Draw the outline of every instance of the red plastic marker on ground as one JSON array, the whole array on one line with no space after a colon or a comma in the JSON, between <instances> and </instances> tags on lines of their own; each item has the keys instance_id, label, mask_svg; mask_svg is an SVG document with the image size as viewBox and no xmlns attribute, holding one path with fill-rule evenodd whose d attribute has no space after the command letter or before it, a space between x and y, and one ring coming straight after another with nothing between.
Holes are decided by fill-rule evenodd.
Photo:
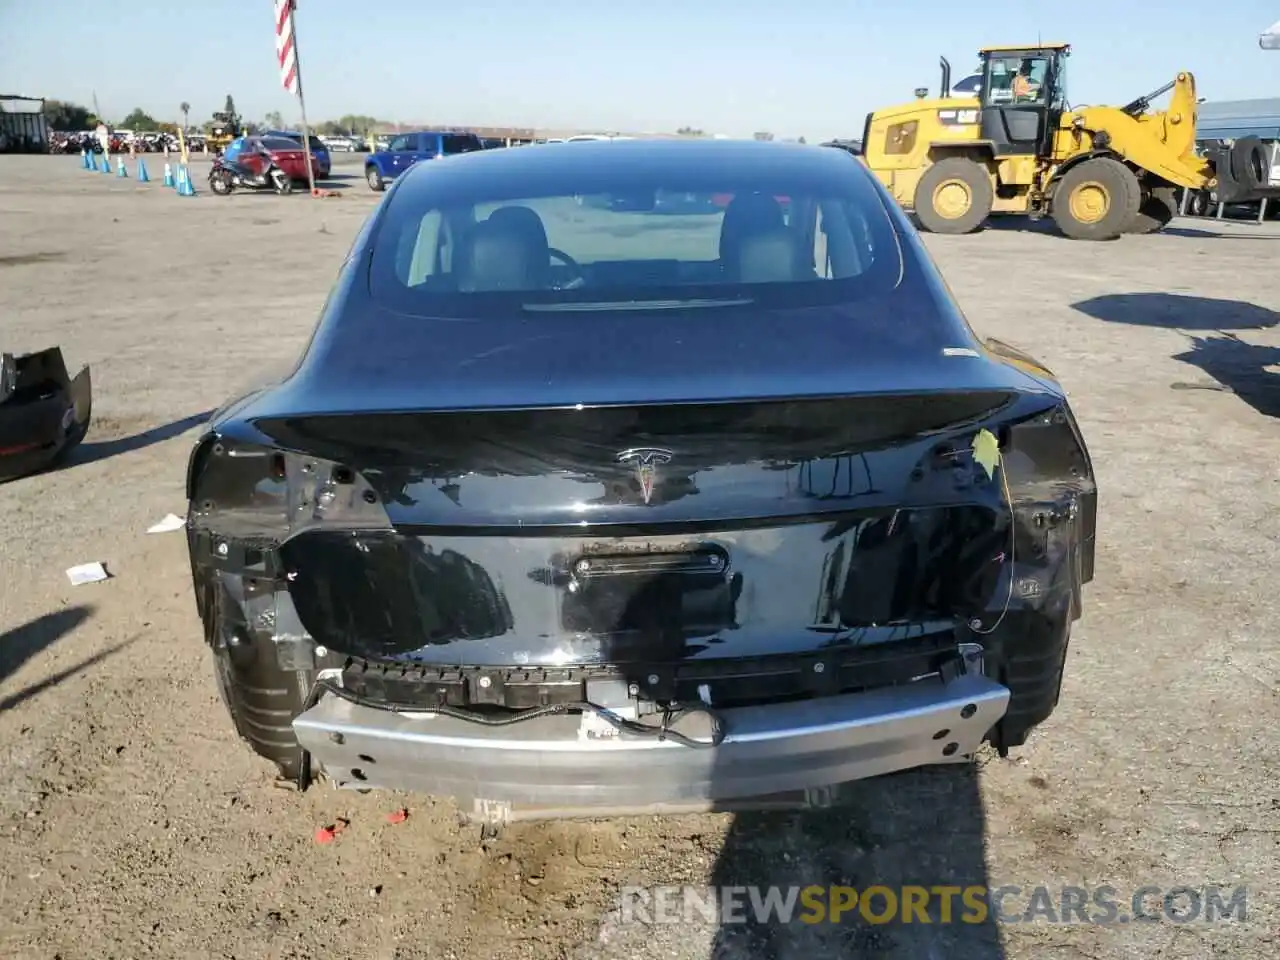
<instances>
[{"instance_id":1,"label":"red plastic marker on ground","mask_svg":"<svg viewBox=\"0 0 1280 960\"><path fill-rule=\"evenodd\" d=\"M342 819L337 819L335 823L328 826L319 828L316 832L314 841L318 844L328 844L333 842L337 835L341 833L349 825L349 821Z\"/></svg>"},{"instance_id":2,"label":"red plastic marker on ground","mask_svg":"<svg viewBox=\"0 0 1280 960\"><path fill-rule=\"evenodd\" d=\"M408 819L409 813L406 808L401 808L388 814L386 818L389 824L398 824L404 822Z\"/></svg>"}]
</instances>

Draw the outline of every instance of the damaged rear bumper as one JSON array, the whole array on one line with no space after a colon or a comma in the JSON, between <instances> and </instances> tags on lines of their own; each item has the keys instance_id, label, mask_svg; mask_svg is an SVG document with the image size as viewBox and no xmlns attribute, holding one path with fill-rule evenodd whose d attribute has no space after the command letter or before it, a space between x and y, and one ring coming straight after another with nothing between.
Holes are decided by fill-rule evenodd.
<instances>
[{"instance_id":1,"label":"damaged rear bumper","mask_svg":"<svg viewBox=\"0 0 1280 960\"><path fill-rule=\"evenodd\" d=\"M55 347L34 353L21 355L0 354L0 482L36 473L50 466L83 439L88 430L92 406L92 387L89 367L83 368L74 379L69 377L60 349Z\"/></svg>"},{"instance_id":2,"label":"damaged rear bumper","mask_svg":"<svg viewBox=\"0 0 1280 960\"><path fill-rule=\"evenodd\" d=\"M932 764L967 760L1007 710L1011 692L978 669L944 680L935 677L863 692L720 711L727 735L719 746L702 748L626 734L599 739L582 736L582 717L574 715L544 717L496 728L436 714L405 715L359 705L329 694L292 721L299 742L338 785L360 788L378 787L454 797L491 819L519 819L522 815L547 817L660 813L735 808L735 801L761 800L792 792L810 793L837 784Z\"/></svg>"}]
</instances>

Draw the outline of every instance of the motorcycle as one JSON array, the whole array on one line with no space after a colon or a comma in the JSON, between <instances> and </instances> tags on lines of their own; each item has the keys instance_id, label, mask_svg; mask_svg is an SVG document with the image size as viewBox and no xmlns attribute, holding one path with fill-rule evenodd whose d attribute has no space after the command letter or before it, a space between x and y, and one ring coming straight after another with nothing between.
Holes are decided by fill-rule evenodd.
<instances>
[{"instance_id":1,"label":"motorcycle","mask_svg":"<svg viewBox=\"0 0 1280 960\"><path fill-rule=\"evenodd\" d=\"M226 160L219 155L215 160L209 175L209 186L213 193L224 196L229 195L236 189L272 189L279 195L287 195L293 191L293 182L291 177L276 164L269 162L259 174L242 164Z\"/></svg>"}]
</instances>

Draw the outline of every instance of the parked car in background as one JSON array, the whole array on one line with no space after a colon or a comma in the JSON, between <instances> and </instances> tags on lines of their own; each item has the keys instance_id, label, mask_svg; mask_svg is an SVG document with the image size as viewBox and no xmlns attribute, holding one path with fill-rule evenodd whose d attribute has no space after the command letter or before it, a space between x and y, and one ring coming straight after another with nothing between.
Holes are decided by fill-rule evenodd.
<instances>
[{"instance_id":1,"label":"parked car in background","mask_svg":"<svg viewBox=\"0 0 1280 960\"><path fill-rule=\"evenodd\" d=\"M331 157L329 149L319 137L313 134L309 139L311 150L316 166L315 172L317 178L327 178L331 171ZM260 132L260 136L268 137L287 138L301 144L303 140L301 132L293 131L268 130Z\"/></svg>"},{"instance_id":2,"label":"parked car in background","mask_svg":"<svg viewBox=\"0 0 1280 960\"><path fill-rule=\"evenodd\" d=\"M278 136L256 135L237 138L230 143L221 158L225 164L243 164L253 175L261 175L266 168L268 161L278 167L294 181L308 181L308 175L305 163L305 155L300 141ZM317 169L317 176L321 175Z\"/></svg>"},{"instance_id":3,"label":"parked car in background","mask_svg":"<svg viewBox=\"0 0 1280 960\"><path fill-rule=\"evenodd\" d=\"M417 162L485 150L484 145L476 135L433 131L421 131L401 134L392 137L385 150L374 152L365 160L365 177L372 191L382 191L385 186Z\"/></svg>"},{"instance_id":4,"label":"parked car in background","mask_svg":"<svg viewBox=\"0 0 1280 960\"><path fill-rule=\"evenodd\" d=\"M821 146L845 150L847 152L854 155L861 155L863 147L861 140L851 139L834 139L830 141L822 143Z\"/></svg>"}]
</instances>

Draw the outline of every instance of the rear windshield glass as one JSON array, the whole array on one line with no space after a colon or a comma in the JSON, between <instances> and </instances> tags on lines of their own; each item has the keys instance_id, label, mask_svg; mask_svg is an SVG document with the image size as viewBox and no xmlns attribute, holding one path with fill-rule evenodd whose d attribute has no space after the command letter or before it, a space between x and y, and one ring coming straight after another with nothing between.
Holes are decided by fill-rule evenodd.
<instances>
[{"instance_id":1,"label":"rear windshield glass","mask_svg":"<svg viewBox=\"0 0 1280 960\"><path fill-rule=\"evenodd\" d=\"M461 176L463 166L485 160L459 160L458 176L427 171L415 184L392 197L377 235L371 274L373 296L405 312L463 316L519 306L529 310L641 309L645 306L723 305L759 301L785 305L850 301L894 289L903 265L898 238L881 199L864 174L823 169L751 177L703 166L681 174L636 172L636 165L614 174L603 164L548 176L543 168L523 181L507 169L492 177Z\"/></svg>"},{"instance_id":2,"label":"rear windshield glass","mask_svg":"<svg viewBox=\"0 0 1280 960\"><path fill-rule=\"evenodd\" d=\"M462 135L451 135L447 134L442 137L442 147L444 155L451 155L472 152L483 149L483 144L476 136Z\"/></svg>"},{"instance_id":3,"label":"rear windshield glass","mask_svg":"<svg viewBox=\"0 0 1280 960\"><path fill-rule=\"evenodd\" d=\"M268 137L259 140L263 147L270 150L293 151L297 151L301 150L301 141L296 141L282 137Z\"/></svg>"},{"instance_id":4,"label":"rear windshield glass","mask_svg":"<svg viewBox=\"0 0 1280 960\"><path fill-rule=\"evenodd\" d=\"M273 135L275 137L288 139L294 141L295 147L300 147L302 143L303 138L301 133L285 133ZM323 150L327 149L323 141L316 135L311 135L308 140L312 150Z\"/></svg>"}]
</instances>

